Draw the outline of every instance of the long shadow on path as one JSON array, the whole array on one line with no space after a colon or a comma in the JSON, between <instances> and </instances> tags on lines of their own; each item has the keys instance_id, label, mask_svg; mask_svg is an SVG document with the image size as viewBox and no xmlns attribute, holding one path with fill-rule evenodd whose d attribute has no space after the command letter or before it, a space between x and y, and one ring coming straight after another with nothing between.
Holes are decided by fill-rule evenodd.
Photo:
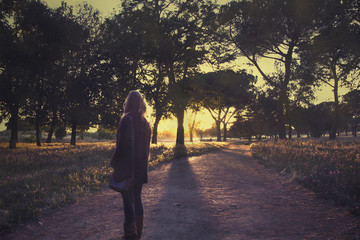
<instances>
[{"instance_id":1,"label":"long shadow on path","mask_svg":"<svg viewBox=\"0 0 360 240\"><path fill-rule=\"evenodd\" d=\"M204 200L200 191L197 178L194 174L188 158L180 158L170 163L158 172L155 171L151 174L163 174L164 177L154 176L155 180L154 187L161 185L165 186L161 189L153 189L150 182L149 189L145 189L144 198L151 197L153 191L157 191L158 199L150 199L157 202L149 202L150 206L146 206L149 211L145 211L146 215L145 227L143 239L147 240L156 239L165 239L169 240L176 239L220 239L217 219L210 215L208 211L208 205Z\"/></svg>"},{"instance_id":2,"label":"long shadow on path","mask_svg":"<svg viewBox=\"0 0 360 240\"><path fill-rule=\"evenodd\" d=\"M360 236L360 219L348 213L345 209L337 208L330 202L318 198L311 192L265 168L249 156L248 147L240 146L233 146L228 149L196 157L186 158L176 160L159 170L152 173L155 180L155 184L149 183L150 190L159 192L155 194L148 191L150 198L155 196L159 199L151 199L148 208L144 240L151 239L280 239L355 239ZM158 186L163 186L161 190Z\"/></svg>"}]
</instances>

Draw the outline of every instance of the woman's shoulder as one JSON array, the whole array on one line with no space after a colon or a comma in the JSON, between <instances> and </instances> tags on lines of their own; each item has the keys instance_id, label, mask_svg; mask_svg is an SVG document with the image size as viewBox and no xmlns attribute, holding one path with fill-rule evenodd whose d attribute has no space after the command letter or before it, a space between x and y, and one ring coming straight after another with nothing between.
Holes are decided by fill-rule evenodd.
<instances>
[{"instance_id":1,"label":"woman's shoulder","mask_svg":"<svg viewBox=\"0 0 360 240\"><path fill-rule=\"evenodd\" d=\"M142 116L142 120L144 124L144 125L149 126L150 126L150 124L148 120L147 120L145 116Z\"/></svg>"},{"instance_id":2,"label":"woman's shoulder","mask_svg":"<svg viewBox=\"0 0 360 240\"><path fill-rule=\"evenodd\" d=\"M132 119L132 117L130 113L126 113L126 114L122 116L120 123L120 125L127 125L131 123Z\"/></svg>"},{"instance_id":3,"label":"woman's shoulder","mask_svg":"<svg viewBox=\"0 0 360 240\"><path fill-rule=\"evenodd\" d=\"M140 123L141 121L146 127L150 127L150 123L148 121L145 117L138 113L134 113L130 112L128 113L127 113L123 116L121 121L124 122L126 122L128 124L132 121L138 122L140 119Z\"/></svg>"}]
</instances>

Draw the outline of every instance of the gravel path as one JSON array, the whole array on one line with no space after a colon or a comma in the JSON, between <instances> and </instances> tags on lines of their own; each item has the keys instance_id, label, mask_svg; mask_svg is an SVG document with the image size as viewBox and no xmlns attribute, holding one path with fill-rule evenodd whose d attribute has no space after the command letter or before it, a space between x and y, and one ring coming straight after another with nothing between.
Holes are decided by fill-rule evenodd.
<instances>
[{"instance_id":1,"label":"gravel path","mask_svg":"<svg viewBox=\"0 0 360 240\"><path fill-rule=\"evenodd\" d=\"M143 240L180 240L195 239L200 240L241 239L360 239L360 218L351 214L345 209L334 206L331 202L317 198L311 191L302 188L291 180L284 178L265 168L250 157L248 146L240 145L232 145L227 149L200 156L180 159L162 165L150 172L150 184L144 185L143 196L145 211L145 224ZM3 239L119 239L122 234L123 213L121 195L106 189L44 218L39 222L28 225Z\"/></svg>"}]
</instances>

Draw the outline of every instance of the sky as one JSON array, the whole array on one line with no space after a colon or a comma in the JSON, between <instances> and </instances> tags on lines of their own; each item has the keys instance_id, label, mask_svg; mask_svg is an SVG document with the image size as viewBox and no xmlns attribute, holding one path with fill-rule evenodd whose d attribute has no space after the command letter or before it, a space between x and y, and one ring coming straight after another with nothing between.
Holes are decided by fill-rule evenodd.
<instances>
[{"instance_id":1,"label":"sky","mask_svg":"<svg viewBox=\"0 0 360 240\"><path fill-rule=\"evenodd\" d=\"M86 2L90 4L96 9L98 9L100 13L103 17L110 17L112 12L120 7L121 0L87 0ZM331 101L333 97L330 87L325 86L316 92L316 99L315 103L319 103L325 101ZM200 126L201 129L205 129L209 128L214 124L214 120L211 118L210 114L206 111L201 111L197 116L197 121L201 121ZM165 120L160 122L159 128L159 132L167 130L173 132L175 135L177 124L176 118L169 120ZM234 67L238 69L247 69L249 73L260 76L255 68L251 68L246 64L247 62L243 60L239 60L234 63ZM58 8L61 4L61 0L44 0L50 8ZM267 72L272 72L274 67L273 62L267 61L263 61L261 64ZM63 0L70 5L76 5L84 3L86 1L80 0ZM211 68L206 65L202 66L202 71L211 71ZM187 132L187 120L190 116L185 116L185 122L184 127ZM0 131L5 129L5 123L0 123ZM223 4L230 0L219 0L218 3ZM155 120L148 113L148 119L152 122ZM260 86L264 83L260 80L257 85ZM344 90L340 90L340 94L344 94Z\"/></svg>"}]
</instances>

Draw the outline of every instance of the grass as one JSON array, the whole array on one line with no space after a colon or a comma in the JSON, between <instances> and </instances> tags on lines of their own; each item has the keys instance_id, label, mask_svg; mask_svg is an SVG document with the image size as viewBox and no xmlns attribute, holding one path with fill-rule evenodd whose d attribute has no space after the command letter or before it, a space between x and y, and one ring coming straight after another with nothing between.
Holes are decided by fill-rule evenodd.
<instances>
[{"instance_id":1,"label":"grass","mask_svg":"<svg viewBox=\"0 0 360 240\"><path fill-rule=\"evenodd\" d=\"M7 143L0 144L0 231L1 232L14 228L25 220L36 219L41 216L42 212L50 208L58 208L74 202L80 197L107 186L109 177L112 170L109 165L109 161L114 149L115 144L110 142L101 142L97 143L80 143L76 146L72 146L60 143L56 144L44 144L40 148L33 144L29 144L19 143L17 149L13 150L8 149ZM159 164L180 157L197 155L216 150L224 146L226 143L188 143L183 147L179 146L175 147L171 144L151 145L149 166L150 170Z\"/></svg>"},{"instance_id":2,"label":"grass","mask_svg":"<svg viewBox=\"0 0 360 240\"><path fill-rule=\"evenodd\" d=\"M259 159L266 166L274 169L284 174L288 174L301 184L306 187L312 190L319 195L327 199L331 199L337 203L349 207L354 214L360 215L360 141L354 141L344 142L328 141L272 141L268 142L255 143L251 145L251 152L254 157Z\"/></svg>"}]
</instances>

